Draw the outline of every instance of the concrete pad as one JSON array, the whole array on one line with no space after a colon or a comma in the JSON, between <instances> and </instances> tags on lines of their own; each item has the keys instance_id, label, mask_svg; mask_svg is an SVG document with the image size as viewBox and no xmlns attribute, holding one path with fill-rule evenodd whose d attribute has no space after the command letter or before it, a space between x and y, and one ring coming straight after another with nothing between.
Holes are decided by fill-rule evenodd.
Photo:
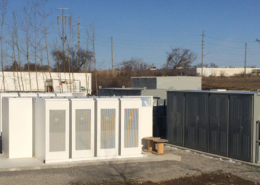
<instances>
[{"instance_id":1,"label":"concrete pad","mask_svg":"<svg viewBox=\"0 0 260 185\"><path fill-rule=\"evenodd\" d=\"M65 162L53 163L45 164L41 161L35 158L19 159L9 159L4 156L5 155L0 154L0 172L5 171L12 171L33 170L41 169L60 168L66 168L80 166L96 165L109 164L118 164L133 163L137 163L163 161L181 161L181 156L173 155L175 154L160 155L156 155L149 153L144 153L142 156L138 157L121 158L107 159L103 158L84 161L85 160L79 161L73 161Z\"/></svg>"}]
</instances>

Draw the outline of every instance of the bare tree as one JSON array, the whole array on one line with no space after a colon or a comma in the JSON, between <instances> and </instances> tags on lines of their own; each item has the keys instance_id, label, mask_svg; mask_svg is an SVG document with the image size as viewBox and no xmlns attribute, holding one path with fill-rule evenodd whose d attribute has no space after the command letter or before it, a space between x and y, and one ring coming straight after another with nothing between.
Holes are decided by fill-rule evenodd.
<instances>
[{"instance_id":1,"label":"bare tree","mask_svg":"<svg viewBox=\"0 0 260 185\"><path fill-rule=\"evenodd\" d=\"M18 33L16 31L15 39L16 37L16 46L18 54L19 67L20 75L22 86L23 92L24 90L24 88L23 75L21 71L22 71L21 66L21 56L20 51L21 53L19 45Z\"/></svg>"},{"instance_id":2,"label":"bare tree","mask_svg":"<svg viewBox=\"0 0 260 185\"><path fill-rule=\"evenodd\" d=\"M14 67L13 71L13 75L14 81L15 91L17 91L16 83L16 79L15 70L17 73L17 79L18 77L17 64L15 50L15 42L14 40L15 28L14 24L15 20L14 22L15 18L15 12L13 12L13 19L12 32L11 30L12 34L12 62ZM19 86L20 88L19 78L18 81Z\"/></svg>"},{"instance_id":3,"label":"bare tree","mask_svg":"<svg viewBox=\"0 0 260 185\"><path fill-rule=\"evenodd\" d=\"M98 90L97 77L96 62L95 46L95 27L93 27L93 34L92 39L93 47L93 51L94 65L95 79L96 93L97 95Z\"/></svg>"},{"instance_id":4,"label":"bare tree","mask_svg":"<svg viewBox=\"0 0 260 185\"><path fill-rule=\"evenodd\" d=\"M211 68L218 68L218 65L214 64L216 63L211 62L210 65Z\"/></svg>"},{"instance_id":5,"label":"bare tree","mask_svg":"<svg viewBox=\"0 0 260 185\"><path fill-rule=\"evenodd\" d=\"M5 19L5 17L7 10L8 0L1 0L0 3L0 8L2 16L1 21L1 63L2 71L3 79L3 83L4 91L6 91L5 84L4 68L4 60L3 45L2 46L3 42L3 31Z\"/></svg>"},{"instance_id":6,"label":"bare tree","mask_svg":"<svg viewBox=\"0 0 260 185\"><path fill-rule=\"evenodd\" d=\"M175 48L176 49L172 49L171 52L167 52L167 56L168 55L166 63L164 67L164 70L167 72L173 73L177 71L177 69L184 69L188 67L196 60L197 56L191 51L187 49Z\"/></svg>"},{"instance_id":7,"label":"bare tree","mask_svg":"<svg viewBox=\"0 0 260 185\"><path fill-rule=\"evenodd\" d=\"M14 46L16 46L18 57L18 61L19 61L18 65L16 69L17 73L17 78L20 90L21 92L22 88L24 91L23 77L21 71L21 63L20 50L18 37L18 33L17 18L17 11L14 11L13 14L13 25L14 33L13 31L14 37ZM19 75L18 71L20 71L20 81L19 79ZM20 82L21 80L21 84Z\"/></svg>"},{"instance_id":8,"label":"bare tree","mask_svg":"<svg viewBox=\"0 0 260 185\"><path fill-rule=\"evenodd\" d=\"M71 55L70 46L74 39L74 35L73 30L71 25L70 25L69 40L68 38L67 47L68 47L67 51L68 53L67 57L68 65L69 73L70 89L70 93L72 89L71 88L71 83L72 85L71 78L73 82L74 85L74 77L72 64ZM72 79L71 76L71 70L72 72ZM74 87L73 90L74 92Z\"/></svg>"},{"instance_id":9,"label":"bare tree","mask_svg":"<svg viewBox=\"0 0 260 185\"><path fill-rule=\"evenodd\" d=\"M23 25L25 25L24 28L24 30L26 34L26 56L28 69L29 77L30 91L32 91L31 77L30 66L29 48L29 31L31 19L30 10L28 7L29 7L28 3L26 7L25 5L24 8L25 20Z\"/></svg>"},{"instance_id":10,"label":"bare tree","mask_svg":"<svg viewBox=\"0 0 260 185\"><path fill-rule=\"evenodd\" d=\"M39 5L36 1L33 6L33 10L34 24L34 26L32 22L31 24L34 28L35 34L35 45L34 43L35 57L34 55L35 59L35 65L36 79L37 87L37 91L39 91L38 77L37 68L37 14L39 7Z\"/></svg>"},{"instance_id":11,"label":"bare tree","mask_svg":"<svg viewBox=\"0 0 260 185\"><path fill-rule=\"evenodd\" d=\"M86 83L86 90L88 94L89 89L88 88L89 86L88 81L88 77L86 76L88 76L86 72L87 67L87 63L89 55L88 54L89 40L89 32L87 29L86 34L87 32L86 48L86 60L84 64L84 68L83 66L85 75Z\"/></svg>"},{"instance_id":12,"label":"bare tree","mask_svg":"<svg viewBox=\"0 0 260 185\"><path fill-rule=\"evenodd\" d=\"M142 73L142 74L147 71L149 71L149 69L153 66L149 64L144 62L143 61L141 58L132 58L129 60L125 60L118 65L120 66L119 69L120 71L124 71L128 73L134 73L132 72L138 73Z\"/></svg>"},{"instance_id":13,"label":"bare tree","mask_svg":"<svg viewBox=\"0 0 260 185\"><path fill-rule=\"evenodd\" d=\"M60 66L60 55L58 55L55 57L53 56L54 59L56 63L55 64L53 69L54 71L58 71L58 76L60 81L61 81ZM52 55L54 50L55 51L56 51L60 53L60 51L58 47L57 46L58 44L57 37L53 44L53 48Z\"/></svg>"},{"instance_id":14,"label":"bare tree","mask_svg":"<svg viewBox=\"0 0 260 185\"><path fill-rule=\"evenodd\" d=\"M47 28L46 25L46 18L48 18L51 14L52 13L46 14L45 10L45 6L47 2L47 0L40 0L41 11L39 13L40 15L43 19L43 29L45 41L46 51L47 60L49 69L48 70L50 75L50 79L52 79L50 68L49 52L48 47L47 34L48 34L47 32L50 26L51 26L50 24Z\"/></svg>"}]
</instances>

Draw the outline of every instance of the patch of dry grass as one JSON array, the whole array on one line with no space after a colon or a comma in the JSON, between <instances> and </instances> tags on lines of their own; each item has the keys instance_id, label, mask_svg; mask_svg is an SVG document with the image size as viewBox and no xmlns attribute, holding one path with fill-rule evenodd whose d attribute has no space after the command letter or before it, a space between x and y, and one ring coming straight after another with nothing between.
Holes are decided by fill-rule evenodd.
<instances>
[{"instance_id":1,"label":"patch of dry grass","mask_svg":"<svg viewBox=\"0 0 260 185\"><path fill-rule=\"evenodd\" d=\"M260 89L260 76L242 76L240 77L203 77L202 82L202 88L203 90L216 89L238 90L256 91L258 89Z\"/></svg>"}]
</instances>

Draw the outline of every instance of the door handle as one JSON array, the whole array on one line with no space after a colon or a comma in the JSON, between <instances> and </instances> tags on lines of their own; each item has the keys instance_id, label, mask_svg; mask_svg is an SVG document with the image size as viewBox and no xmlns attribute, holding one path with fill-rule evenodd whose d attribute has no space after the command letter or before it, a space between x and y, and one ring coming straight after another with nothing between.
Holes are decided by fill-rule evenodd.
<instances>
[{"instance_id":1,"label":"door handle","mask_svg":"<svg viewBox=\"0 0 260 185\"><path fill-rule=\"evenodd\" d=\"M243 129L242 125L241 127L240 125L240 131L244 130Z\"/></svg>"}]
</instances>

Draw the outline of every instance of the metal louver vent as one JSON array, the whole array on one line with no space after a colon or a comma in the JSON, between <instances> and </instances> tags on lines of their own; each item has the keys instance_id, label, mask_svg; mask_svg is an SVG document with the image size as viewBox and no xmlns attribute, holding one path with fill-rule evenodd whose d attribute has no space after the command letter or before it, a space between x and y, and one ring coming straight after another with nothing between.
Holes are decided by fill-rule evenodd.
<instances>
[{"instance_id":1,"label":"metal louver vent","mask_svg":"<svg viewBox=\"0 0 260 185\"><path fill-rule=\"evenodd\" d=\"M139 123L139 109L125 109L124 112L124 146L125 148L138 147L138 141L139 135L138 137Z\"/></svg>"},{"instance_id":2,"label":"metal louver vent","mask_svg":"<svg viewBox=\"0 0 260 185\"><path fill-rule=\"evenodd\" d=\"M50 136L49 141L49 151L52 152L65 151L65 139L66 141L65 134L66 129L65 126L65 110L50 110L50 111L49 132Z\"/></svg>"},{"instance_id":3,"label":"metal louver vent","mask_svg":"<svg viewBox=\"0 0 260 185\"><path fill-rule=\"evenodd\" d=\"M90 150L91 148L91 110L89 109L79 109L75 110L76 136L75 141L76 146L76 150Z\"/></svg>"},{"instance_id":4,"label":"metal louver vent","mask_svg":"<svg viewBox=\"0 0 260 185\"><path fill-rule=\"evenodd\" d=\"M115 115L115 109L101 109L101 145L101 149L108 149L115 148Z\"/></svg>"}]
</instances>

